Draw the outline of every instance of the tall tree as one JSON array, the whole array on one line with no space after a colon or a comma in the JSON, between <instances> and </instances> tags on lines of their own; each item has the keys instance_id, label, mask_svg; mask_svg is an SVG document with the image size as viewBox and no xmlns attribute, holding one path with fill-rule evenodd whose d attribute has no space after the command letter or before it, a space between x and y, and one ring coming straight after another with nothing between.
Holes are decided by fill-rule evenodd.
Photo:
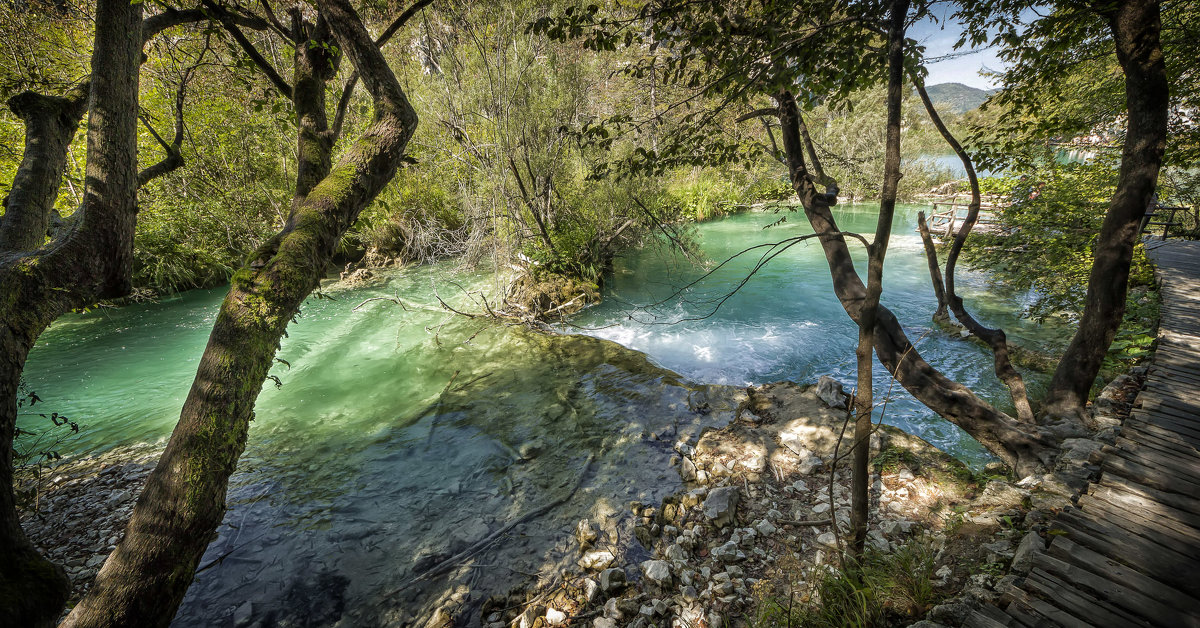
<instances>
[{"instance_id":1,"label":"tall tree","mask_svg":"<svg viewBox=\"0 0 1200 628\"><path fill-rule=\"evenodd\" d=\"M1081 417L1104 358L1123 319L1133 250L1138 241L1141 222L1153 200L1166 146L1168 125L1169 91L1160 33L1162 28L1159 2L1155 0L1121 0L1094 3L1093 9L1106 20L1125 79L1125 100L1127 119L1118 183L1093 251L1094 259L1089 278L1084 310L1076 333L1056 369L1045 400L1044 412L1058 416Z\"/></svg>"},{"instance_id":2,"label":"tall tree","mask_svg":"<svg viewBox=\"0 0 1200 628\"><path fill-rule=\"evenodd\" d=\"M138 500L124 538L100 570L94 587L66 619L63 626L168 626L192 579L197 565L224 513L228 480L243 450L256 399L288 324L298 313L301 304L324 276L340 239L361 211L394 176L418 119L395 77L355 11L346 0L318 0L315 16L299 5L291 11L292 35L296 37L294 82L288 86L276 71L269 75L280 91L295 101L299 127L298 152L301 160L293 209L284 228L239 270L221 307L179 421L166 448ZM333 144L326 125L324 87L342 55L347 56L372 98L374 110L372 121L331 167ZM287 32L264 3L274 30Z\"/></svg>"},{"instance_id":3,"label":"tall tree","mask_svg":"<svg viewBox=\"0 0 1200 628\"><path fill-rule=\"evenodd\" d=\"M9 199L7 242L16 247L0 261L1 310L4 324L0 326L0 460L0 575L0 614L17 626L45 625L58 614L70 588L64 571L39 555L21 531L15 508L12 478L12 442L15 427L17 384L27 355L38 335L63 312L90 304L98 297L121 295L129 286L137 188L136 151L138 76L142 43L142 5L124 0L99 0L96 11L87 146L88 155L84 199L71 225L62 235L44 246L46 199L56 196L60 163L56 155L39 155L38 139L27 142L27 157L45 165L23 166ZM47 149L65 151L82 109L78 93L61 100L25 98L33 104L58 108L57 115L31 113L25 118L31 132L50 134Z\"/></svg>"}]
</instances>

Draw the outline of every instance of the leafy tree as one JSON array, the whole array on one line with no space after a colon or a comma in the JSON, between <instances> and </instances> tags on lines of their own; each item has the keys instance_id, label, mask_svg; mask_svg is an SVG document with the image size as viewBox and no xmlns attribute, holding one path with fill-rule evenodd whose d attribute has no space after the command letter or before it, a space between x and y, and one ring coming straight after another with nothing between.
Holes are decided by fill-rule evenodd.
<instances>
[{"instance_id":1,"label":"leafy tree","mask_svg":"<svg viewBox=\"0 0 1200 628\"><path fill-rule=\"evenodd\" d=\"M1066 75L1076 77L1093 72L1096 64L1109 62L1087 58L1099 49L1122 70L1090 91L1095 97L1090 101L1110 103L1106 111L1091 106L1056 108L1064 115L1050 115L1034 127L1036 134L1081 132L1085 124L1099 131L1106 122L1114 127L1122 146L1116 186L1096 240L1079 327L1056 370L1046 396L1043 411L1050 415L1082 420L1090 391L1123 318L1132 259L1142 220L1155 195L1168 141L1171 67L1175 68L1191 55L1171 42L1164 47L1162 11L1156 0L1108 0L1091 3L1059 3L1050 13L1020 30L1019 14L1033 6L1027 2L989 1L966 5L961 14L971 25L970 40L982 43L994 28L993 42L1005 44L1004 55L1017 63L1006 79L1014 88L997 97L1017 114L1041 109L1034 101L1070 88L1070 84L1047 86L1063 67L1075 69ZM1166 12L1169 20L1185 33L1195 27L1195 5L1185 2ZM1096 89L1124 95L1123 102L1116 98L1102 98ZM1181 70L1173 75L1188 78L1191 70ZM1195 141L1183 132L1184 144Z\"/></svg>"},{"instance_id":2,"label":"leafy tree","mask_svg":"<svg viewBox=\"0 0 1200 628\"><path fill-rule=\"evenodd\" d=\"M39 555L22 532L15 508L13 489L13 444L21 372L29 352L40 333L62 313L93 304L99 298L120 296L129 290L137 187L178 164L177 145L167 145L167 158L137 172L138 75L143 41L169 27L200 18L196 13L166 12L142 19L142 5L119 1L101 0L95 13L95 40L90 65L91 74L61 97L26 90L10 99L10 107L25 122L25 148L0 219L0 306L5 324L0 327L0 484L0 551L7 557L0 565L0 614L20 625L40 625L55 618L70 588L64 571ZM85 109L88 113L86 176L78 210L47 241L68 148Z\"/></svg>"},{"instance_id":3,"label":"leafy tree","mask_svg":"<svg viewBox=\"0 0 1200 628\"><path fill-rule=\"evenodd\" d=\"M296 191L285 227L255 252L235 276L220 309L180 420L137 502L125 536L103 566L91 591L67 616L63 626L169 625L193 577L197 565L224 513L227 482L244 447L255 402L287 326L324 275L341 239L359 214L395 175L418 118L378 47L388 37L372 38L347 0L321 0L312 13L302 4L289 9L290 29L279 22L270 3L261 3L262 16L239 7L205 6L260 69L278 93L293 102L297 124ZM355 69L344 90L351 91L360 79L372 97L373 119L334 162L334 147L342 129L342 114L328 121L326 85L335 79L343 54ZM294 52L291 82L286 80L240 29L243 24L282 38ZM389 29L392 33L431 0L420 0L399 16Z\"/></svg>"}]
</instances>

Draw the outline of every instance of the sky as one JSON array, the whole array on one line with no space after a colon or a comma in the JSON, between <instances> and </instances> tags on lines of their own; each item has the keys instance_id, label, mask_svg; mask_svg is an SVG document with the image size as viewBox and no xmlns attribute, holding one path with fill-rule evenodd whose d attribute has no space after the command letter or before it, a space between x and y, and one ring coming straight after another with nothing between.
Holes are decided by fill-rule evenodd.
<instances>
[{"instance_id":1,"label":"sky","mask_svg":"<svg viewBox=\"0 0 1200 628\"><path fill-rule=\"evenodd\" d=\"M982 89L990 89L998 86L994 80L980 75L981 70L1001 71L1006 67L992 49L982 48L963 56L928 65L929 75L925 82L929 85L955 82ZM938 24L928 18L908 28L908 35L920 42L926 47L926 57L937 57L955 52L952 47L962 32L961 26L949 18L953 11L953 6L940 5L933 8L933 12L938 18Z\"/></svg>"}]
</instances>

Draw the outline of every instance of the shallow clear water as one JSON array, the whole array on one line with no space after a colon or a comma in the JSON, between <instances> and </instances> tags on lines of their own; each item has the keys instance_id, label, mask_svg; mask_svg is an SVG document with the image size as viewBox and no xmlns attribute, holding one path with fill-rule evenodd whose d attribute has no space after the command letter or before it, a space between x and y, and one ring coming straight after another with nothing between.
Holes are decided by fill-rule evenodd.
<instances>
[{"instance_id":1,"label":"shallow clear water","mask_svg":"<svg viewBox=\"0 0 1200 628\"><path fill-rule=\"evenodd\" d=\"M777 259L710 317L673 325L666 322L701 315L745 273L745 260L704 281L687 296L651 310L630 311L628 304L657 301L701 271L648 250L618 261L606 302L577 316L574 323L649 355L586 336L552 337L447 315L437 309L432 288L466 306L461 289L488 289L491 278L438 265L399 271L364 289L324 288L331 299L310 299L284 341L274 370L283 387L265 384L245 453L231 482L228 514L174 623L180 626L229 626L238 607L263 625L396 625L458 584L474 584L470 605L481 604L483 591L503 591L534 573L573 560L569 531L581 516L614 524L631 500L653 503L678 487L678 476L667 464L672 442L729 419L734 403L729 389L692 383L741 385L787 378L806 383L827 372L851 382L854 329L834 298L821 250L815 243L798 245ZM167 301L66 317L44 334L25 368L28 382L50 410L66 414L84 427L63 453L85 453L167 438L177 418L224 290L192 292ZM895 228L884 297L917 338L927 333L933 298L908 211ZM699 227L706 255L716 261L748 246L808 232L802 214L764 232L779 214L743 214ZM579 492L548 514L509 532L506 538L453 578L407 586L415 562L430 564L502 529L507 522L565 495L579 482ZM983 349L932 331L918 345L933 363L1004 404ZM972 460L982 460L978 445L898 391L888 410L888 420ZM971 276L963 291L988 322L999 322L1033 344L1052 341L1056 334L1014 321L1012 300L984 294L982 278ZM844 229L870 231L875 221L870 207L840 209Z\"/></svg>"},{"instance_id":2,"label":"shallow clear water","mask_svg":"<svg viewBox=\"0 0 1200 628\"><path fill-rule=\"evenodd\" d=\"M604 302L573 320L587 332L648 353L661 365L702 382L741 385L786 379L813 384L822 375L832 375L850 387L854 383L857 330L834 295L829 270L819 243L814 239L793 245L755 273L755 277L722 303L762 258L783 248L759 248L742 255L704 278L705 271L683 261L645 250L617 261ZM882 303L895 313L923 357L953 378L969 386L1000 407L1012 409L1007 392L993 375L990 351L936 329L931 323L936 304L919 235L915 231L917 206L902 206L897 213L886 261ZM699 226L699 234L712 267L750 247L782 241L813 232L802 212L749 212ZM874 386L878 396L892 389L889 403L878 411L885 421L918 435L974 464L988 458L979 445L962 431L932 413L901 389L877 363ZM959 293L983 324L1003 326L1010 338L1030 348L1047 349L1062 341L1062 328L1042 327L1020 317L1021 297L989 293L986 278L961 268L956 274ZM838 207L836 215L840 228L873 237L877 205ZM866 256L862 246L851 241L851 251L864 277ZM1044 382L1036 375L1029 383L1031 394L1040 394ZM699 282L675 297L671 296L694 282ZM784 217L785 223L764 229Z\"/></svg>"}]
</instances>

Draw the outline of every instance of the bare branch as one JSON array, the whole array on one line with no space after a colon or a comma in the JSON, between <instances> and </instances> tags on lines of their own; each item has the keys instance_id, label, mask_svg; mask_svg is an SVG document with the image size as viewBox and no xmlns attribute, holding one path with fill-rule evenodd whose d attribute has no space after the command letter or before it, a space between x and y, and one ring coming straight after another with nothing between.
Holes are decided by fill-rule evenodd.
<instances>
[{"instance_id":1,"label":"bare branch","mask_svg":"<svg viewBox=\"0 0 1200 628\"><path fill-rule=\"evenodd\" d=\"M273 30L288 41L293 41L292 35L283 25L278 19L271 6L268 0L260 0L260 3L266 16L267 21Z\"/></svg>"},{"instance_id":2,"label":"bare branch","mask_svg":"<svg viewBox=\"0 0 1200 628\"><path fill-rule=\"evenodd\" d=\"M741 123L753 119L768 116L773 116L778 117L778 109L775 107L766 107L757 109L749 113L743 115L736 119L736 122Z\"/></svg>"},{"instance_id":3,"label":"bare branch","mask_svg":"<svg viewBox=\"0 0 1200 628\"><path fill-rule=\"evenodd\" d=\"M966 309L962 299L955 291L955 276L956 262L970 232L977 221L981 205L981 195L977 176L970 157L945 125L936 110L920 77L913 73L912 80L930 119L948 144L960 158L967 173L972 195L967 215L953 241L947 260L945 278L945 298L956 319L970 332L986 342L992 350L994 357L994 369L997 376L1008 388L1020 421L1030 423L1034 422L1035 418L1023 379L1011 363L1005 332L999 328L988 328L976 320Z\"/></svg>"},{"instance_id":4,"label":"bare branch","mask_svg":"<svg viewBox=\"0 0 1200 628\"><path fill-rule=\"evenodd\" d=\"M240 29L238 22L234 15L209 0L205 0L204 6L209 9L225 29L242 48L251 60L265 75L279 93L290 100L293 96L293 90L291 86L249 40Z\"/></svg>"}]
</instances>

